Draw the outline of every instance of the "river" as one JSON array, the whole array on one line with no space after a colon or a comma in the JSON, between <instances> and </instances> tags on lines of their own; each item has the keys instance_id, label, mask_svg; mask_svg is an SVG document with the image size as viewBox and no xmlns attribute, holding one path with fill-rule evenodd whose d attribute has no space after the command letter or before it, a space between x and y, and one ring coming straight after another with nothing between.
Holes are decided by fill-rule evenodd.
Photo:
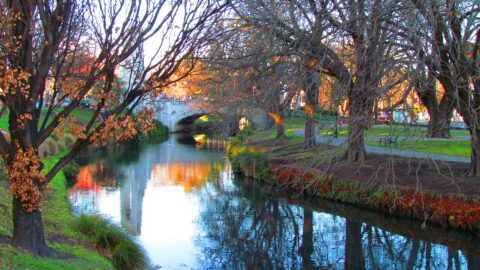
<instances>
[{"instance_id":1,"label":"river","mask_svg":"<svg viewBox=\"0 0 480 270\"><path fill-rule=\"evenodd\" d=\"M409 221L354 207L322 200L308 199L293 199L283 194L275 194L252 180L244 179L233 174L225 152L195 146L190 138L173 136L161 144L142 144L128 145L108 150L102 155L91 155L81 168L76 185L69 190L69 197L75 213L101 214L122 225L134 234L147 252L153 264L162 269L433 269L480 269L480 238L475 235L428 226L422 230L418 221Z\"/></svg>"}]
</instances>

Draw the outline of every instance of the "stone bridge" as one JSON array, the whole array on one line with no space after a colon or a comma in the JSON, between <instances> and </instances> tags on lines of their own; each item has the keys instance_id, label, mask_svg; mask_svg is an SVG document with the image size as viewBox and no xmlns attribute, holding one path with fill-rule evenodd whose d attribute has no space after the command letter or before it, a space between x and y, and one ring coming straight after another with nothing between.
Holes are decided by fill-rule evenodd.
<instances>
[{"instance_id":1,"label":"stone bridge","mask_svg":"<svg viewBox=\"0 0 480 270\"><path fill-rule=\"evenodd\" d=\"M197 118L207 113L209 113L200 102L196 100L183 100L167 99L163 99L158 102L158 109L155 113L155 119L161 122L169 128L170 132L174 132L182 130L182 126L188 125L193 123Z\"/></svg>"}]
</instances>

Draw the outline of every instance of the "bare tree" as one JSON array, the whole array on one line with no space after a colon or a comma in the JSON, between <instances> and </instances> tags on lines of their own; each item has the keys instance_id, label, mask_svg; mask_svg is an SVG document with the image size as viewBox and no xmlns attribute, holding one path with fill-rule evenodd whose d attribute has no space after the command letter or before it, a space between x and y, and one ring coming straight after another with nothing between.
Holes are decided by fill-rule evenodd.
<instances>
[{"instance_id":1,"label":"bare tree","mask_svg":"<svg viewBox=\"0 0 480 270\"><path fill-rule=\"evenodd\" d=\"M0 135L0 153L5 161L13 195L13 216L14 230L12 244L37 255L49 255L45 241L41 208L42 194L46 186L59 171L67 163L82 149L93 142L104 143L107 138L126 139L136 135L135 124L150 125L151 110L144 108L135 122L130 115L135 107L149 94L156 95L187 56L192 54L204 41L216 19L217 12L223 8L226 3L205 1L124 1L120 0L112 1L24 1L8 0L0 4L2 14L0 54L3 84L1 99L4 106L8 107L10 140ZM108 117L100 118L100 112L110 103L116 68L135 53L146 41L156 39L158 49L154 58L146 62L145 67L132 87L122 95L110 110ZM55 131L63 130L68 127L78 137L69 151L52 167L45 169L38 154L38 147ZM92 117L85 126L68 121L68 117L87 95L93 95L97 100ZM91 60L85 65L84 76L69 92L63 91L61 86L68 78L69 72L61 72L69 61L73 67L77 61L83 61L83 55L89 55ZM53 88L53 97L49 103L44 100L50 90L46 82L53 79L58 86ZM45 110L50 112L44 123L39 125L40 115ZM58 106L60 100L69 102L63 106ZM81 44L86 45L83 51L79 50Z\"/></svg>"},{"instance_id":2,"label":"bare tree","mask_svg":"<svg viewBox=\"0 0 480 270\"><path fill-rule=\"evenodd\" d=\"M462 116L470 131L472 152L471 157L471 163L468 175L479 176L480 172L480 116L478 110L480 103L480 80L478 79L480 71L480 30L479 17L480 3L476 1L419 1L411 0L411 9L406 9L408 18L413 24L413 34L407 36L411 39L413 47L417 53L418 57L428 68L428 74L440 82L444 89L448 99L448 103L456 101L456 109ZM444 116L450 118L449 111L445 109ZM421 34L425 28L427 32L425 36Z\"/></svg>"},{"instance_id":3,"label":"bare tree","mask_svg":"<svg viewBox=\"0 0 480 270\"><path fill-rule=\"evenodd\" d=\"M210 64L210 69L215 71L216 77L211 83L206 92L213 99L209 102L215 103L217 107L228 106L232 108L237 106L239 111L250 111L246 114L252 115L254 111L262 111L275 121L277 132L277 139L285 138L283 119L285 112L291 104L292 99L297 89L298 80L292 80L298 71L294 58L286 55L283 47L276 44L271 35L258 29L246 27L243 21L234 21L229 27L222 27L219 31L221 37L218 42L210 44L209 52L205 59Z\"/></svg>"},{"instance_id":4,"label":"bare tree","mask_svg":"<svg viewBox=\"0 0 480 270\"><path fill-rule=\"evenodd\" d=\"M382 78L392 69L395 50L395 32L386 23L398 17L397 4L390 1L359 1L327 0L318 2L296 0L298 1L241 1L237 4L235 9L238 14L251 25L270 32L279 41L317 60L322 71L335 77L348 92L349 132L347 152L345 158L349 161L363 161L366 157L364 142L364 130L368 127L369 119Z\"/></svg>"}]
</instances>

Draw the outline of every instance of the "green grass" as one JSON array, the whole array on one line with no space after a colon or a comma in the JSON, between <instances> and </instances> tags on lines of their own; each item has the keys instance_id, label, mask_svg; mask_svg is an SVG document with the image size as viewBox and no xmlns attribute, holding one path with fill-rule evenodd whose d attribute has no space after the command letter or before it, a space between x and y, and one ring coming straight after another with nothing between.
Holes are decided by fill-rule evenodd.
<instances>
[{"instance_id":1,"label":"green grass","mask_svg":"<svg viewBox=\"0 0 480 270\"><path fill-rule=\"evenodd\" d=\"M78 109L74 109L70 115L71 116L76 120L76 122L83 124L87 124L93 115L93 110L85 109L80 109L76 108ZM0 129L8 130L9 125L8 124L8 119L9 113L7 110L0 118ZM41 124L44 119L46 114L46 110L43 110L41 115L40 124ZM50 115L50 121L53 117L53 115Z\"/></svg>"},{"instance_id":2,"label":"green grass","mask_svg":"<svg viewBox=\"0 0 480 270\"><path fill-rule=\"evenodd\" d=\"M376 125L371 127L364 132L367 137L378 137L395 135L401 137L426 137L427 131L426 127L403 126L399 125ZM469 132L466 130L461 130L451 129L451 136L469 136ZM333 128L325 128L320 131L320 135L333 135ZM339 136L347 136L348 132L347 128L344 124L339 130Z\"/></svg>"},{"instance_id":3,"label":"green grass","mask_svg":"<svg viewBox=\"0 0 480 270\"><path fill-rule=\"evenodd\" d=\"M305 128L305 118L303 117L289 117L284 119L284 124L286 129L292 129Z\"/></svg>"},{"instance_id":4,"label":"green grass","mask_svg":"<svg viewBox=\"0 0 480 270\"><path fill-rule=\"evenodd\" d=\"M391 145L392 147L407 150L430 153L446 155L468 157L471 155L471 146L470 141L464 140L452 140L432 141L428 141L421 140L417 141L408 141L402 142L400 141L396 144ZM370 141L365 144L376 146L379 146L379 143L374 141Z\"/></svg>"},{"instance_id":5,"label":"green grass","mask_svg":"<svg viewBox=\"0 0 480 270\"><path fill-rule=\"evenodd\" d=\"M88 122L92 117L94 112L92 111L94 110L86 109L74 109L70 115L71 116L78 122L82 124L87 124Z\"/></svg>"},{"instance_id":6,"label":"green grass","mask_svg":"<svg viewBox=\"0 0 480 270\"><path fill-rule=\"evenodd\" d=\"M96 251L81 244L91 242L88 237L77 232L74 225L76 219L71 212L69 203L67 197L67 191L63 172L59 172L48 186L43 207L43 215L47 244L54 250L60 253L67 254L72 258L64 259L59 259L35 257L27 253L15 249L7 243L0 242L0 269L113 269L112 263L105 258L99 255ZM12 236L11 195L8 190L8 183L4 178L0 178L0 236ZM43 160L46 168L52 167L57 157L53 157ZM54 240L48 241L50 239L63 239L59 242Z\"/></svg>"},{"instance_id":7,"label":"green grass","mask_svg":"<svg viewBox=\"0 0 480 270\"><path fill-rule=\"evenodd\" d=\"M0 129L7 130L8 130L9 125L8 122L8 111L4 113L0 118Z\"/></svg>"},{"instance_id":8,"label":"green grass","mask_svg":"<svg viewBox=\"0 0 480 270\"><path fill-rule=\"evenodd\" d=\"M427 130L425 127L419 127L395 125L377 125L369 128L365 133L367 137L381 137L395 135L400 137L397 144L392 145L391 147L422 152L455 156L469 157L471 153L470 140L448 140L440 141L430 140L428 141L420 139L425 138ZM284 119L285 130L287 138L294 143L300 143L304 139L293 134L294 129L303 129L306 121L303 117L297 116L295 117L289 117ZM275 138L276 130L275 128L268 130L256 130L253 135L249 137L253 140L264 139L271 139ZM458 136L469 136L468 130L460 130L452 129L451 134L453 137ZM333 130L330 126L319 131L321 135L333 135ZM347 136L348 132L346 125L339 129L339 136ZM378 140L366 141L367 145L379 146ZM408 138L419 138L419 141L409 141L401 142L402 138Z\"/></svg>"},{"instance_id":9,"label":"green grass","mask_svg":"<svg viewBox=\"0 0 480 270\"><path fill-rule=\"evenodd\" d=\"M116 269L149 269L149 261L143 249L126 230L118 226L109 220L96 216L88 216L82 215L77 219L76 228L80 231L93 238L97 246L109 250L112 255L112 261Z\"/></svg>"}]
</instances>

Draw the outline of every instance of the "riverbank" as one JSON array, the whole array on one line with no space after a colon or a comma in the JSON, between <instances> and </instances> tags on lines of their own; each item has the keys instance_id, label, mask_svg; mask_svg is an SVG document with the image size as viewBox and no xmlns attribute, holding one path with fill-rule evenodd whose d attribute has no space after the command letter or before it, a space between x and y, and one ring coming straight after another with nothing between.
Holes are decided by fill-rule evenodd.
<instances>
[{"instance_id":1,"label":"riverbank","mask_svg":"<svg viewBox=\"0 0 480 270\"><path fill-rule=\"evenodd\" d=\"M36 257L12 247L9 242L13 232L13 228L11 212L11 194L8 188L8 183L4 178L0 178L0 226L0 269L113 269L113 265L110 261L99 254L94 242L86 236L77 232L75 228L76 218L71 211L70 205L67 198L67 190L65 177L63 172L59 172L47 187L45 194L43 206L43 217L46 237L48 246L56 253L56 257L48 258ZM50 157L44 161L46 168L54 163L55 157Z\"/></svg>"},{"instance_id":2,"label":"riverbank","mask_svg":"<svg viewBox=\"0 0 480 270\"><path fill-rule=\"evenodd\" d=\"M371 154L366 162L349 164L341 160L344 150L334 146L320 145L314 149L306 151L298 137L292 136L279 141L272 138L270 131L255 131L247 134L242 133L232 142L228 150L234 166L239 169L247 176L261 180L276 188L287 191L297 196L310 195L382 211L389 214L417 219L422 226L432 224L480 233L480 184L478 179L462 177L462 172L468 164L428 160L377 154Z\"/></svg>"}]
</instances>

